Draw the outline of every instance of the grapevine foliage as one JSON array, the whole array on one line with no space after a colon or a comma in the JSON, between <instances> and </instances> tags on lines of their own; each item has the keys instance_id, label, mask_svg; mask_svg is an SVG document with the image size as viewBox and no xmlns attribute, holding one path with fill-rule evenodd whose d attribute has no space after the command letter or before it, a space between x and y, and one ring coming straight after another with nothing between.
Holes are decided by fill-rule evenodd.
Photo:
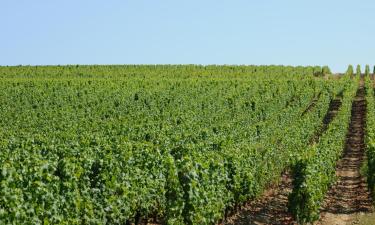
<instances>
[{"instance_id":1,"label":"grapevine foliage","mask_svg":"<svg viewBox=\"0 0 375 225\"><path fill-rule=\"evenodd\" d=\"M347 110L352 92L352 84L345 79L341 81L325 80L315 76L323 71L321 67L247 66L146 65L142 66L74 66L0 67L0 186L0 224L121 224L138 222L141 218L163 218L166 224L213 224L222 219L226 211L250 199L256 198L289 166L298 164L307 171L323 163L317 152L308 148L309 141L314 135L328 109L329 102L338 93L344 90L344 109L336 121L316 149L329 157L329 164L323 172L318 171L319 182L329 176L342 142L331 144L329 140L333 136L340 140L347 116ZM323 181L308 192L319 197L327 182ZM326 145L332 148L333 155L324 151ZM304 161L309 154L313 156L309 161Z\"/></svg>"}]
</instances>

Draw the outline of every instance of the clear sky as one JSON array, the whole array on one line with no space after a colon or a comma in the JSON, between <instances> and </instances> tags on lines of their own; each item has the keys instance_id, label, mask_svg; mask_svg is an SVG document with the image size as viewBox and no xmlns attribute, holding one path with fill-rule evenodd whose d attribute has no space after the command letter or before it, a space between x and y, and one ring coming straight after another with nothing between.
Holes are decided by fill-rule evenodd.
<instances>
[{"instance_id":1,"label":"clear sky","mask_svg":"<svg viewBox=\"0 0 375 225\"><path fill-rule=\"evenodd\" d=\"M34 65L57 64L276 64L299 65L329 65L333 71L345 71L348 64L375 64L375 1L367 0L352 1L346 0L197 0L109 0L105 1L93 0L0 0L0 65L8 65L29 64Z\"/></svg>"}]
</instances>

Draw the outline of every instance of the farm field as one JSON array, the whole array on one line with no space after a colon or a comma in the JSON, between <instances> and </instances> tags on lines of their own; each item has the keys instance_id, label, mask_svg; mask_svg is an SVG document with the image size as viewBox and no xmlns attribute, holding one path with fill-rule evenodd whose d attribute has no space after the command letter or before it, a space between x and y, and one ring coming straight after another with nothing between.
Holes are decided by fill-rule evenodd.
<instances>
[{"instance_id":1,"label":"farm field","mask_svg":"<svg viewBox=\"0 0 375 225\"><path fill-rule=\"evenodd\" d=\"M140 65L111 66L28 66L0 67L0 224L250 224L302 224L316 222L320 224L350 224L361 214L373 215L375 194L375 101L372 76L367 66L365 73L350 67L345 74L331 75L328 67L253 66Z\"/></svg>"}]
</instances>

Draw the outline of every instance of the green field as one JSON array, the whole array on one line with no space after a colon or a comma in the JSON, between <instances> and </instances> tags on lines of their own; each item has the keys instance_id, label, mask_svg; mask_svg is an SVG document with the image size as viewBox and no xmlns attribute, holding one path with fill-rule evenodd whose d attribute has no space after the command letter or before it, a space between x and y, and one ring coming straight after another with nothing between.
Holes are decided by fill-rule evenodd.
<instances>
[{"instance_id":1,"label":"green field","mask_svg":"<svg viewBox=\"0 0 375 225\"><path fill-rule=\"evenodd\" d=\"M229 212L246 202L256 199L287 170L293 171L294 187L289 197L289 210L297 221L306 222L317 220L326 194L335 180L336 164L343 152L351 115L352 103L360 82L360 76L349 73L338 76L329 74L328 68L316 67L262 66L131 65L127 66L38 66L0 67L0 224L128 224L148 220L165 224L215 224L223 220ZM368 179L370 188L374 191L375 175L375 111L372 81L368 73L364 77L366 90L367 112ZM324 132L320 132L332 100L340 100L341 107Z\"/></svg>"}]
</instances>

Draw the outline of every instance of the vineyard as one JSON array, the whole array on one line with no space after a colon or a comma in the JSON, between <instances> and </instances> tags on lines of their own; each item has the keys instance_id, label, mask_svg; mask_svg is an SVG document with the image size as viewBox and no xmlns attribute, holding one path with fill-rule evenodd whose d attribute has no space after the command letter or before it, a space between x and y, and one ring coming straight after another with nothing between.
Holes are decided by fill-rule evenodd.
<instances>
[{"instance_id":1,"label":"vineyard","mask_svg":"<svg viewBox=\"0 0 375 225\"><path fill-rule=\"evenodd\" d=\"M281 211L273 211L291 220L264 221L260 224L302 224L319 221L323 224L333 206L343 204L334 201L340 191L345 192L352 185L342 180L352 175L340 174L342 170L353 169L353 177L365 185L351 188L353 204L347 202L346 209L353 207L353 212L373 212L375 193L375 100L372 75L368 65L364 74L350 66L345 74L332 75L328 67L253 66L142 65L109 66L28 66L0 67L0 224L194 224L239 224L239 215L251 211L249 218L244 224L253 224L260 212L249 210L254 202L264 199L263 208L273 205L265 200L265 194L271 189L277 190L289 179L288 189ZM355 157L357 163L349 168L344 167ZM353 200L356 196L362 197L361 201Z\"/></svg>"}]
</instances>

